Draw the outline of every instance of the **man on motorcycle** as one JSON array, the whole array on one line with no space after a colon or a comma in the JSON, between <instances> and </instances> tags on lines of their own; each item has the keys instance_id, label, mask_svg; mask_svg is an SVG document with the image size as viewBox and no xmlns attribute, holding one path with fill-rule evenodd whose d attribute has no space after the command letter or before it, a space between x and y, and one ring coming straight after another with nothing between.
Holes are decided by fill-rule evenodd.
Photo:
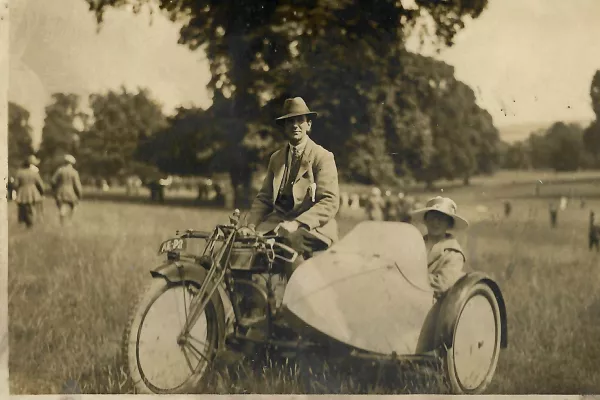
<instances>
[{"instance_id":1,"label":"man on motorcycle","mask_svg":"<svg viewBox=\"0 0 600 400\"><path fill-rule=\"evenodd\" d=\"M284 115L276 119L276 123L282 127L284 135L288 142L285 146L272 154L269 161L267 173L261 188L254 201L247 219L246 232L253 231L260 226L262 231L272 231L284 237L284 242L298 252L299 256L293 265L287 265L285 273L288 278L304 259L311 256L313 252L326 249L334 242L338 240L338 227L335 218L340 206L337 166L333 154L310 139L308 134L312 126L311 117L317 116L316 112L310 111L302 98L297 97L285 100Z\"/></svg>"}]
</instances>

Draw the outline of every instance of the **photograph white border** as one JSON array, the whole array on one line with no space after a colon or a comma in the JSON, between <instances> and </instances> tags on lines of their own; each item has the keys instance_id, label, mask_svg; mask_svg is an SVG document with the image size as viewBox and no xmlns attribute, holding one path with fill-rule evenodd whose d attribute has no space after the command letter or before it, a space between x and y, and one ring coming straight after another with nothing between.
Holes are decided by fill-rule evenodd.
<instances>
[{"instance_id":1,"label":"photograph white border","mask_svg":"<svg viewBox=\"0 0 600 400\"><path fill-rule=\"evenodd\" d=\"M168 397L173 400L186 399L219 400L244 398L281 400L285 399L294 400L307 400L317 399L324 400L334 398L387 399L409 399L413 400L436 399L471 399L475 398L496 399L513 399L536 400L600 399L600 395L493 395L471 396L436 395L125 395L96 395L74 394L39 395L10 395L8 362L9 354L8 314L8 201L1 201L0 206L3 227L0 231L2 239L2 251L0 251L0 399L14 399L23 400L38 399L75 400L96 398L107 399L133 399L137 400L163 398ZM9 68L9 0L0 0L0 136L3 141L0 151L1 166L4 180L2 187L1 194L6 200L6 183L8 176L8 102ZM36 0L40 1L56 1L54 0Z\"/></svg>"}]
</instances>

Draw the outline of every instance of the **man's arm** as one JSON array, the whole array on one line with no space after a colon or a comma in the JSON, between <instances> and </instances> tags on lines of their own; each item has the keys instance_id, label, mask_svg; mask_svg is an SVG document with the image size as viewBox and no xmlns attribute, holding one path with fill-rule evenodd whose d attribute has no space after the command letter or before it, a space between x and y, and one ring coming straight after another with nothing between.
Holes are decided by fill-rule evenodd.
<instances>
[{"instance_id":1,"label":"man's arm","mask_svg":"<svg viewBox=\"0 0 600 400\"><path fill-rule=\"evenodd\" d=\"M41 195L44 195L44 185L43 180L42 180L40 175L38 174L36 174L36 181L35 183L36 187Z\"/></svg>"},{"instance_id":2,"label":"man's arm","mask_svg":"<svg viewBox=\"0 0 600 400\"><path fill-rule=\"evenodd\" d=\"M56 170L51 179L50 183L52 191L56 192L57 187L59 178L60 168Z\"/></svg>"},{"instance_id":3,"label":"man's arm","mask_svg":"<svg viewBox=\"0 0 600 400\"><path fill-rule=\"evenodd\" d=\"M74 171L74 180L73 184L75 193L80 200L82 196L82 187L78 171Z\"/></svg>"},{"instance_id":4,"label":"man's arm","mask_svg":"<svg viewBox=\"0 0 600 400\"><path fill-rule=\"evenodd\" d=\"M273 210L272 198L273 194L273 183L274 175L272 170L271 163L273 156L271 156L266 175L263 181L262 186L252 204L249 215L246 219L248 225L253 225L255 227L262 222L265 216Z\"/></svg>"},{"instance_id":5,"label":"man's arm","mask_svg":"<svg viewBox=\"0 0 600 400\"><path fill-rule=\"evenodd\" d=\"M297 217L296 221L307 226L311 230L324 225L336 216L340 205L338 175L335 160L333 153L326 151L318 162L315 177L316 188L315 203L311 208Z\"/></svg>"}]
</instances>

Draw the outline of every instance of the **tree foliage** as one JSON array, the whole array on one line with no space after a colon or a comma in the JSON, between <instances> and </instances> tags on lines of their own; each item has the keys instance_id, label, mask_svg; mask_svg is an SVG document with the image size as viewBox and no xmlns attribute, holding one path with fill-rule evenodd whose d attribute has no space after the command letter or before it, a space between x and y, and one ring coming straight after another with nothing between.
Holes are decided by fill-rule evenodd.
<instances>
[{"instance_id":1,"label":"tree foliage","mask_svg":"<svg viewBox=\"0 0 600 400\"><path fill-rule=\"evenodd\" d=\"M592 108L597 118L585 129L583 138L585 147L587 150L591 158L595 160L596 167L600 168L600 70L597 70L593 78L590 89L590 93Z\"/></svg>"},{"instance_id":2,"label":"tree foliage","mask_svg":"<svg viewBox=\"0 0 600 400\"><path fill-rule=\"evenodd\" d=\"M179 42L194 50L202 47L208 56L212 77L208 87L215 93L214 107L212 127L190 128L179 120L179 127L193 136L191 131L202 132L203 140L218 134L218 152L214 152L211 162L215 169L227 162L233 183L249 184L252 170L249 166L264 157L265 150L280 138L272 130L273 104L281 105L283 98L291 95L304 97L312 108L318 109L323 117L315 125L314 135L318 142L334 151L341 165L364 171L366 165L349 160L347 146L356 146L368 139L373 142L370 156L364 154L364 161L374 157L376 151L384 151L377 157L391 158L381 166L381 176L406 170L408 165L427 165L431 154L430 113L424 112L418 101L406 100L414 105L404 111L405 96L390 85L399 82L405 72L398 60L405 38L428 15L434 23L429 39L438 46L450 46L467 17L477 18L486 7L487 0L414 1L416 7L406 8L398 0L306 0L301 2L262 0L85 0L101 25L105 11L111 7L134 6L134 12L139 12L144 6L157 7L169 15L173 21L183 22ZM411 146L418 146L406 158L391 156ZM461 156L470 169L477 155L472 152ZM179 166L185 170L202 167L191 159ZM389 147L397 146L398 152Z\"/></svg>"},{"instance_id":3,"label":"tree foliage","mask_svg":"<svg viewBox=\"0 0 600 400\"><path fill-rule=\"evenodd\" d=\"M8 165L9 173L14 173L26 159L30 155L34 153L32 143L32 129L29 124L30 112L23 107L13 102L8 102L8 109L9 114L8 123Z\"/></svg>"},{"instance_id":4,"label":"tree foliage","mask_svg":"<svg viewBox=\"0 0 600 400\"><path fill-rule=\"evenodd\" d=\"M73 154L77 157L81 131L85 130L89 122L89 118L87 114L81 110L81 102L78 95L70 93L54 93L52 96L52 103L45 107L46 114L42 131L42 140L40 146L39 155L41 159L41 169L46 175L52 173L60 161L60 158L65 154Z\"/></svg>"},{"instance_id":5,"label":"tree foliage","mask_svg":"<svg viewBox=\"0 0 600 400\"><path fill-rule=\"evenodd\" d=\"M82 134L80 151L81 159L80 165L83 172L88 175L114 177L133 168L134 157L139 144L148 140L152 135L165 127L167 122L160 105L151 96L147 89L140 89L136 92L128 92L123 86L120 91L110 90L102 94L91 94L89 100L93 122L88 129Z\"/></svg>"},{"instance_id":6,"label":"tree foliage","mask_svg":"<svg viewBox=\"0 0 600 400\"><path fill-rule=\"evenodd\" d=\"M505 149L503 157L503 167L510 169L552 169L556 171L575 171L579 169L593 167L593 161L585 148L583 128L578 124L566 123L560 121L553 124L546 130L532 132L527 140L514 143Z\"/></svg>"}]
</instances>

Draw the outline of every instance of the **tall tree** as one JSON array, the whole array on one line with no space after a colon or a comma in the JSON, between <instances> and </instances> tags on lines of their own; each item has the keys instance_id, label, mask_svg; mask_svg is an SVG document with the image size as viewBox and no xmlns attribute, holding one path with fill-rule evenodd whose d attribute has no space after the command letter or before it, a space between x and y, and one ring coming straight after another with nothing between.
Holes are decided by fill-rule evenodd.
<instances>
[{"instance_id":1,"label":"tall tree","mask_svg":"<svg viewBox=\"0 0 600 400\"><path fill-rule=\"evenodd\" d=\"M362 0L358 1L308 0L302 2L263 0L251 2L244 0L86 0L101 25L106 8L133 5L136 13L146 5L166 11L172 19L182 21L184 25L180 32L180 43L188 45L191 49L204 48L211 65L212 79L209 84L210 89L221 94L229 105L223 108L222 117L228 119L228 128L225 132L223 153L228 160L237 160L231 167L232 180L249 188L251 177L246 163L253 158L245 136L257 134L250 129L266 98L280 98L285 94L304 92L297 86L289 86L290 74L284 74L287 69L293 75L298 73L298 68L292 68L299 54L315 58L318 62L304 65L319 66L321 56L336 50L345 57L360 58L360 54L370 54L387 60L388 51L402 44L408 32L426 15L430 16L434 27L432 41L439 45L452 45L455 34L464 27L463 19L468 16L476 19L487 5L487 0L415 1L412 8L404 7L403 2L395 0ZM344 132L347 126L342 125L329 132L326 141L333 143L337 132ZM355 82L363 88L368 87L369 69L364 67L365 80ZM338 75L333 82L347 86L353 81L341 81ZM310 102L318 97L305 95ZM313 107L318 109L319 103L312 101ZM330 93L319 93L320 97Z\"/></svg>"},{"instance_id":2,"label":"tall tree","mask_svg":"<svg viewBox=\"0 0 600 400\"><path fill-rule=\"evenodd\" d=\"M82 156L81 169L84 174L99 177L112 178L131 168L138 145L166 126L166 119L159 104L152 97L147 89L140 89L136 92L128 92L123 86L120 91L110 90L103 94L92 94L89 101L93 114L93 122L87 131L82 134L80 152Z\"/></svg>"},{"instance_id":3,"label":"tall tree","mask_svg":"<svg viewBox=\"0 0 600 400\"><path fill-rule=\"evenodd\" d=\"M502 158L502 167L511 170L525 170L531 168L530 152L526 141L519 141L505 146Z\"/></svg>"},{"instance_id":4,"label":"tall tree","mask_svg":"<svg viewBox=\"0 0 600 400\"><path fill-rule=\"evenodd\" d=\"M29 124L30 112L23 107L13 102L9 102L8 107L9 112L8 127L8 163L9 173L14 173L27 157L33 153L32 138L32 129Z\"/></svg>"},{"instance_id":5,"label":"tall tree","mask_svg":"<svg viewBox=\"0 0 600 400\"><path fill-rule=\"evenodd\" d=\"M40 146L39 155L41 159L41 169L46 174L51 174L64 154L72 153L77 156L81 131L87 127L89 117L81 110L81 103L78 95L70 93L53 93L52 98L53 102L45 108L46 115L42 132L42 140Z\"/></svg>"},{"instance_id":6,"label":"tall tree","mask_svg":"<svg viewBox=\"0 0 600 400\"><path fill-rule=\"evenodd\" d=\"M562 122L557 122L550 127L545 137L550 151L549 157L550 167L557 171L575 171L581 167L584 160L583 153L584 153L583 144L583 133L581 127L576 124L566 124Z\"/></svg>"},{"instance_id":7,"label":"tall tree","mask_svg":"<svg viewBox=\"0 0 600 400\"><path fill-rule=\"evenodd\" d=\"M597 70L592 80L590 91L591 102L593 110L597 118L585 129L583 138L586 150L595 160L596 167L600 168L600 70Z\"/></svg>"}]
</instances>

